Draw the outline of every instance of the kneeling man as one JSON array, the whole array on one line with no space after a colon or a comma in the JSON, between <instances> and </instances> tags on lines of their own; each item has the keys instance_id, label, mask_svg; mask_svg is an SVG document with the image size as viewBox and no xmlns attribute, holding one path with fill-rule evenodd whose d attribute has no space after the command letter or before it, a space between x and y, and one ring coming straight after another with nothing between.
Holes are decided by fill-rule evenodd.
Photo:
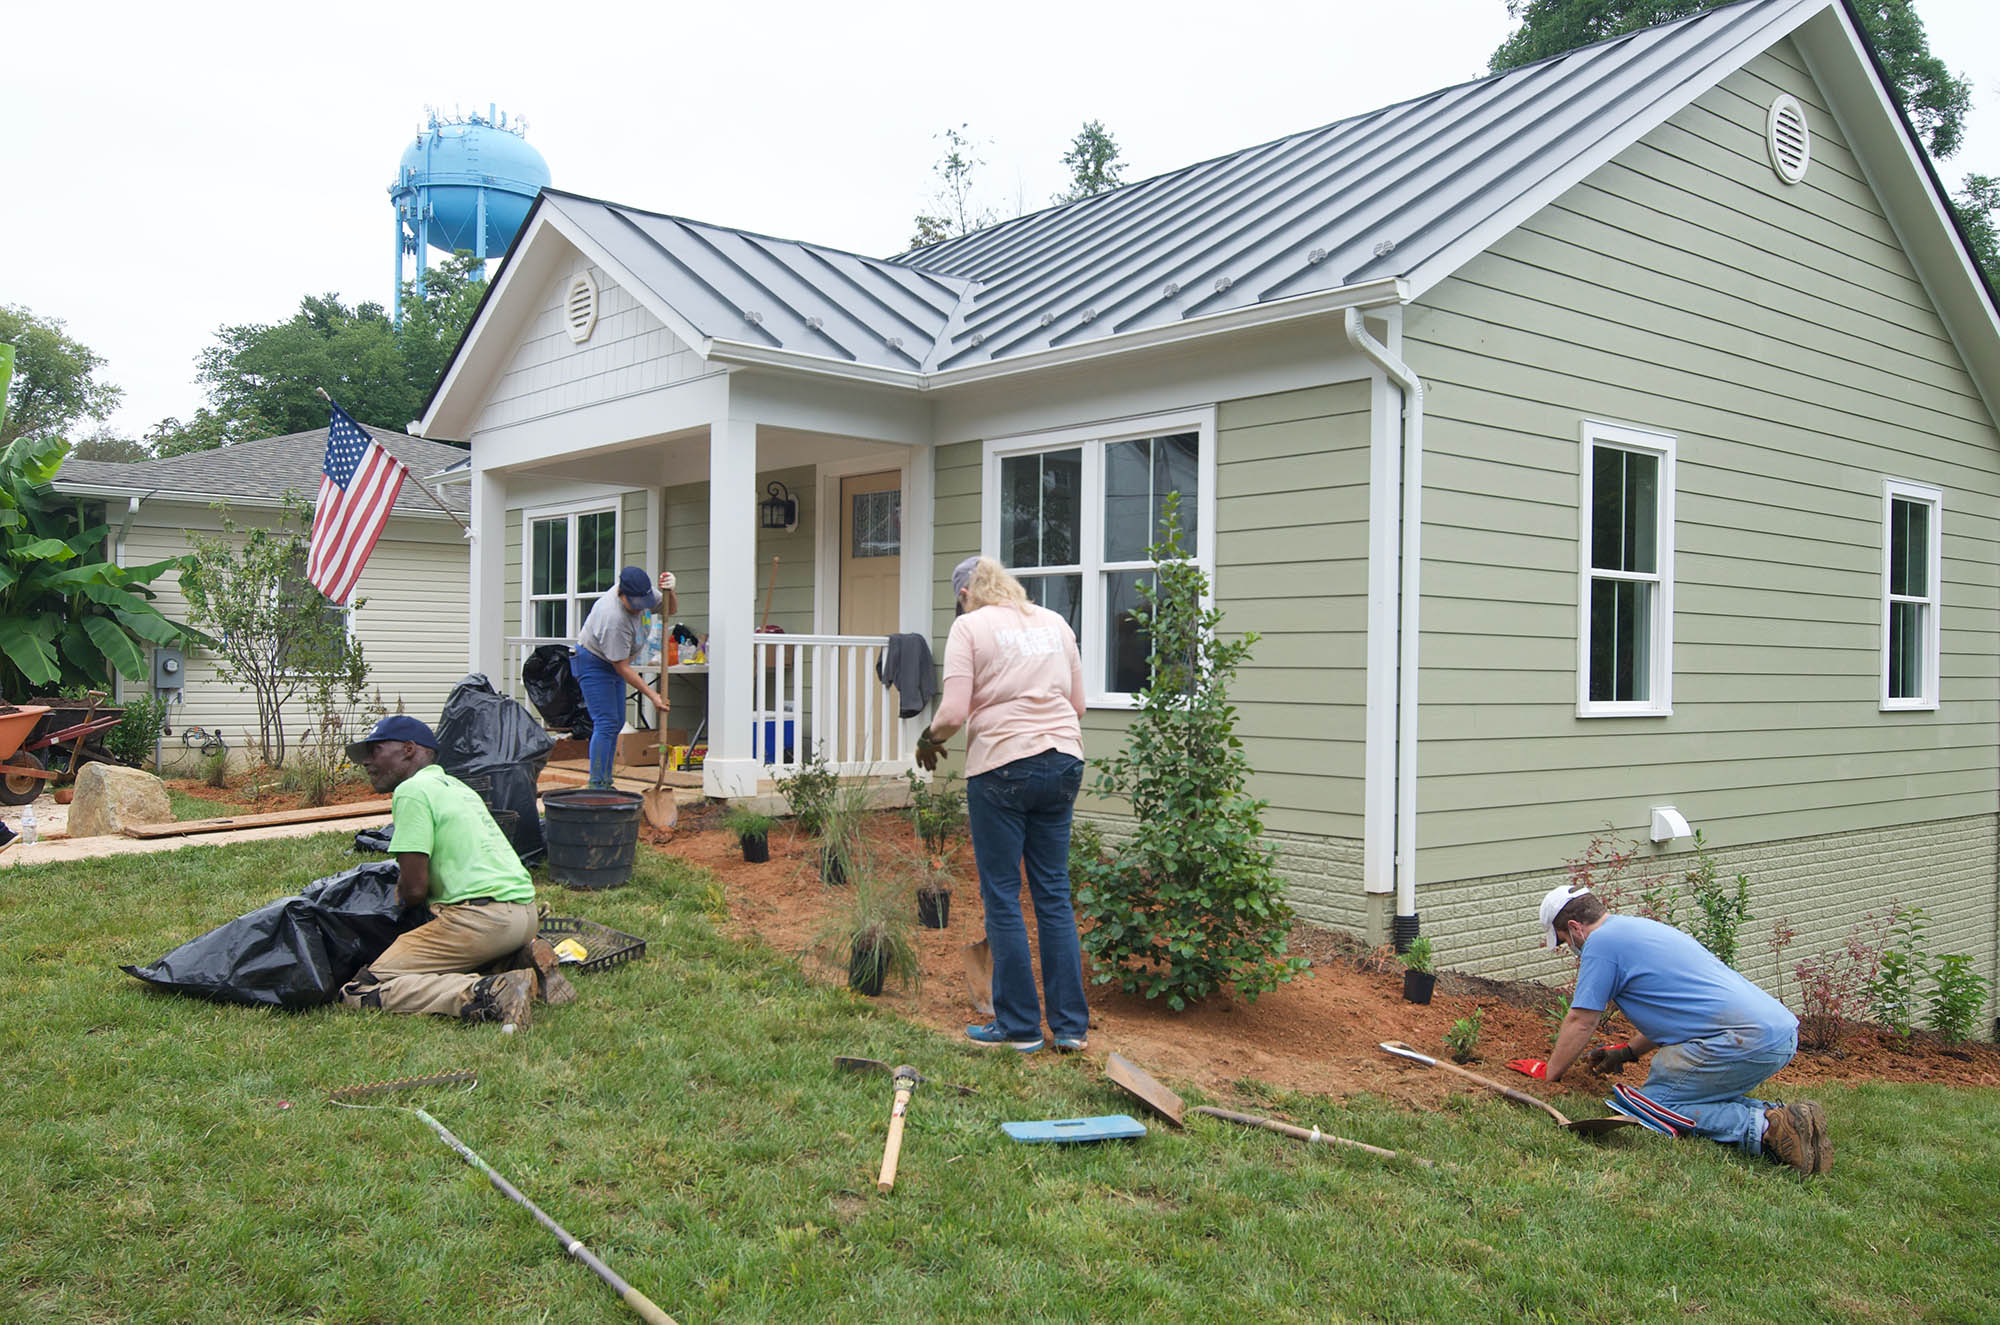
<instances>
[{"instance_id":1,"label":"kneeling man","mask_svg":"<svg viewBox=\"0 0 2000 1325\"><path fill-rule=\"evenodd\" d=\"M1539 913L1544 948L1568 943L1579 955L1579 972L1571 1005L1548 1061L1517 1060L1509 1065L1536 1078L1556 1080L1583 1054L1611 1002L1639 1031L1629 1043L1591 1050L1585 1062L1595 1071L1621 1072L1625 1064L1657 1049L1643 1090L1619 1085L1608 1102L1614 1110L1668 1136L1701 1135L1753 1155L1763 1153L1803 1173L1827 1173L1832 1165L1832 1146L1821 1105L1811 1100L1784 1105L1747 1096L1788 1063L1796 1051L1798 1022L1794 1014L1677 928L1644 918L1609 914L1601 899L1580 886L1562 885L1545 895Z\"/></svg>"},{"instance_id":2,"label":"kneeling man","mask_svg":"<svg viewBox=\"0 0 2000 1325\"><path fill-rule=\"evenodd\" d=\"M524 1029L529 1024L531 1000L539 990L537 970L520 968L482 977L478 971L506 959L525 966L539 929L530 876L478 794L434 764L437 741L430 727L411 717L396 715L383 718L365 739L347 747L348 757L364 769L375 791L393 793L393 829L389 849L399 869L399 899L405 907L429 902L433 919L401 936L342 989L344 1005L399 1013L452 1015L471 1022L495 1021Z\"/></svg>"}]
</instances>

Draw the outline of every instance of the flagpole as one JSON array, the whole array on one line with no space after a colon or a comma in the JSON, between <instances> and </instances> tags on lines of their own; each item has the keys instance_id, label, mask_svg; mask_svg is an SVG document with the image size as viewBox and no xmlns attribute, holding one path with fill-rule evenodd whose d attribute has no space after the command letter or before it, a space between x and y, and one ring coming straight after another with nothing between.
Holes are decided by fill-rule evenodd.
<instances>
[{"instance_id":1,"label":"flagpole","mask_svg":"<svg viewBox=\"0 0 2000 1325\"><path fill-rule=\"evenodd\" d=\"M460 527L469 538L471 530L443 500L416 476L407 465L398 460L404 470L406 480L429 498ZM315 392L330 405L336 405L331 396L321 387L314 387Z\"/></svg>"}]
</instances>

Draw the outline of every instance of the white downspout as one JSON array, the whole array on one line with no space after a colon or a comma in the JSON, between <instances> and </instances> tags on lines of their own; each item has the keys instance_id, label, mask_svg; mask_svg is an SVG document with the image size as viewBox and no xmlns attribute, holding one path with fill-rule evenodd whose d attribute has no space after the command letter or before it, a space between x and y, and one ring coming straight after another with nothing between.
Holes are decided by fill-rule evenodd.
<instances>
[{"instance_id":1,"label":"white downspout","mask_svg":"<svg viewBox=\"0 0 2000 1325\"><path fill-rule=\"evenodd\" d=\"M1350 343L1386 374L1402 392L1402 507L1400 518L1398 642L1397 647L1397 751L1395 765L1395 913L1392 932L1397 950L1405 950L1420 932L1415 897L1419 614L1422 534L1423 383L1410 368L1367 332L1362 309L1345 310L1345 332Z\"/></svg>"}]
</instances>

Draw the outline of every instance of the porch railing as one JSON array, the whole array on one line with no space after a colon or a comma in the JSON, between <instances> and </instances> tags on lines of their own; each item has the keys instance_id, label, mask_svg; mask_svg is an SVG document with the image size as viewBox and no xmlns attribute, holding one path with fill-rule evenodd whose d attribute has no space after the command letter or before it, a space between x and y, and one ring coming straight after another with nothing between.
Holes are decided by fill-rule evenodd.
<instances>
[{"instance_id":1,"label":"porch railing","mask_svg":"<svg viewBox=\"0 0 2000 1325\"><path fill-rule=\"evenodd\" d=\"M753 678L754 758L781 775L795 770L817 751L835 772L849 775L892 773L909 764L915 740L897 712L897 692L878 681L875 668L888 642L884 636L763 634L755 637Z\"/></svg>"},{"instance_id":2,"label":"porch railing","mask_svg":"<svg viewBox=\"0 0 2000 1325\"><path fill-rule=\"evenodd\" d=\"M526 660L537 647L550 644L563 645L573 649L577 643L574 637L541 637L509 636L504 638L504 654L506 661L506 677L489 679L497 682L497 689L527 706L532 714L534 710L526 694L522 674Z\"/></svg>"}]
</instances>

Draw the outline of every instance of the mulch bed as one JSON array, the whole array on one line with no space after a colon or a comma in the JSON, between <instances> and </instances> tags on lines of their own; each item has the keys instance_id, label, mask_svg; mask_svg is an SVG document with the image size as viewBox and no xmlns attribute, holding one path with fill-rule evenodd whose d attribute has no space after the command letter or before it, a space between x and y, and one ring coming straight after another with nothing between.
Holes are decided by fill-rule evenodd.
<instances>
[{"instance_id":1,"label":"mulch bed","mask_svg":"<svg viewBox=\"0 0 2000 1325\"><path fill-rule=\"evenodd\" d=\"M189 796L217 803L216 816L244 813L265 813L308 808L300 794L279 790L276 775L271 774L254 798L242 782L228 788L215 788L197 779L168 780L166 785ZM325 804L338 805L383 798L364 781L338 783Z\"/></svg>"},{"instance_id":2,"label":"mulch bed","mask_svg":"<svg viewBox=\"0 0 2000 1325\"><path fill-rule=\"evenodd\" d=\"M1091 1055L1118 1051L1167 1081L1192 1082L1221 1097L1237 1096L1239 1081L1337 1097L1365 1092L1428 1108L1467 1088L1457 1079L1391 1058L1376 1047L1384 1040L1400 1040L1444 1058L1443 1035L1457 1019L1482 1009L1483 1029L1472 1069L1535 1093L1594 1091L1601 1080L1578 1068L1554 1089L1505 1070L1508 1058L1548 1056L1555 991L1539 985L1498 981L1442 972L1432 1004L1418 1007L1401 999L1401 967L1386 950L1368 951L1348 935L1299 925L1291 948L1312 961L1312 973L1249 1002L1218 996L1181 1013L1104 985L1088 986L1092 1006ZM646 841L721 876L731 929L800 961L813 978L844 984L846 970L812 949L845 891L823 884L805 841L785 823L771 835L769 863L748 865L712 807L690 807L672 836L642 829ZM2000 1047L1985 1042L1947 1046L1920 1032L1905 1045L1875 1027L1854 1026L1835 1054L1802 1053L1778 1076L1775 1093L1828 1081L1928 1082L1956 1086L2000 1086ZM951 863L955 879L948 930L918 929L924 977L914 991L892 987L879 1001L917 1022L954 1034L975 1017L967 997L959 949L983 935L983 917L969 847L961 841ZM868 825L867 841L878 859L914 864L920 851L906 816L885 812ZM1032 936L1033 907L1024 906Z\"/></svg>"}]
</instances>

